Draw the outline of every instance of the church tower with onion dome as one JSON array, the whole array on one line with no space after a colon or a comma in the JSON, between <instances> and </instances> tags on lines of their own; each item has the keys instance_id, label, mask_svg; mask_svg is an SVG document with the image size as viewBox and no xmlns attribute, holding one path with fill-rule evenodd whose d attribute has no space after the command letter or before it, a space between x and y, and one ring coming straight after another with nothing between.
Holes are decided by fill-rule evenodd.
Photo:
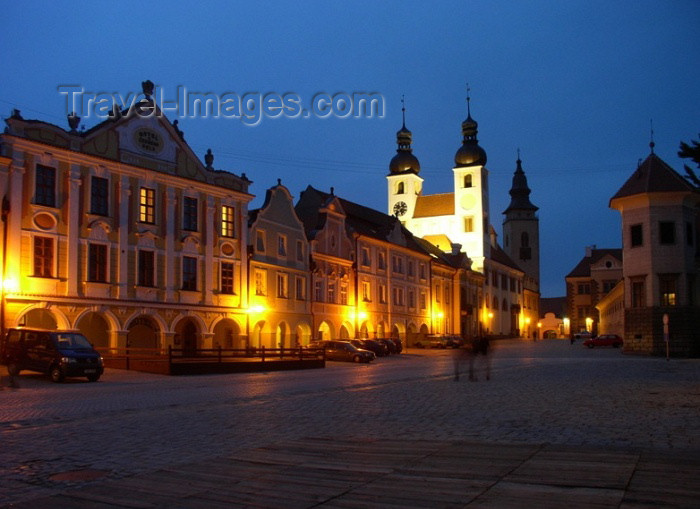
<instances>
[{"instance_id":1,"label":"church tower with onion dome","mask_svg":"<svg viewBox=\"0 0 700 509\"><path fill-rule=\"evenodd\" d=\"M388 186L388 213L397 217L403 223L414 215L417 198L422 192L423 179L418 175L420 171L420 163L412 151L412 132L405 127L405 105L402 105L403 126L397 133L397 147L396 154L392 159L389 166L390 172L387 176Z\"/></svg>"}]
</instances>

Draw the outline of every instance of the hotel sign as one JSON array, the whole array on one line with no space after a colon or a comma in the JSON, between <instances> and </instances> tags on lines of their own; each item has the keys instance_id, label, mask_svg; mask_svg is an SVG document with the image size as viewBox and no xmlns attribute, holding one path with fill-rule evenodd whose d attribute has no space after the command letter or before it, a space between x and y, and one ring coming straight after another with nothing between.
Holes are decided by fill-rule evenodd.
<instances>
[{"instance_id":1,"label":"hotel sign","mask_svg":"<svg viewBox=\"0 0 700 509\"><path fill-rule=\"evenodd\" d=\"M143 152L150 154L159 154L163 149L164 144L162 136L156 131L150 128L143 127L134 131L134 141L137 147Z\"/></svg>"}]
</instances>

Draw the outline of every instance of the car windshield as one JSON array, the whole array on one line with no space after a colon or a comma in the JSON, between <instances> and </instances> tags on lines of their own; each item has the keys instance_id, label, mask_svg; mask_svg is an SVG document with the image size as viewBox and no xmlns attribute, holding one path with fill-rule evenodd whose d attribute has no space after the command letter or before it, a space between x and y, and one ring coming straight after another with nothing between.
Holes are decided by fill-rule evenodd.
<instances>
[{"instance_id":1,"label":"car windshield","mask_svg":"<svg viewBox=\"0 0 700 509\"><path fill-rule=\"evenodd\" d=\"M56 333L56 339L58 343L58 347L61 349L78 349L87 348L91 350L92 346L86 338L82 334L76 333Z\"/></svg>"}]
</instances>

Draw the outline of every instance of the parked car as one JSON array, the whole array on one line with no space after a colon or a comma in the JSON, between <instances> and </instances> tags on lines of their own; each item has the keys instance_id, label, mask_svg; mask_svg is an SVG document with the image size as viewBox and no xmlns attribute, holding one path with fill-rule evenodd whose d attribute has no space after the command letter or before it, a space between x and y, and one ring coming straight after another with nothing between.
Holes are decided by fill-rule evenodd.
<instances>
[{"instance_id":1,"label":"parked car","mask_svg":"<svg viewBox=\"0 0 700 509\"><path fill-rule=\"evenodd\" d=\"M403 345L401 340L397 338L392 338L392 340L395 344L397 349L397 353L401 353L403 349Z\"/></svg>"},{"instance_id":2,"label":"parked car","mask_svg":"<svg viewBox=\"0 0 700 509\"><path fill-rule=\"evenodd\" d=\"M416 348L425 348L444 349L448 347L448 341L446 337L440 336L434 336L430 335L413 343Z\"/></svg>"},{"instance_id":3,"label":"parked car","mask_svg":"<svg viewBox=\"0 0 700 509\"><path fill-rule=\"evenodd\" d=\"M97 381L103 373L104 369L102 358L85 336L77 330L49 330L23 327L10 329L7 334L0 353L0 358L7 366L9 374L13 376L19 375L22 370L35 371L49 375L54 382L61 382L67 377L86 377L91 382Z\"/></svg>"},{"instance_id":4,"label":"parked car","mask_svg":"<svg viewBox=\"0 0 700 509\"><path fill-rule=\"evenodd\" d=\"M351 341L356 347L371 351L378 357L388 355L389 353L388 347L384 343L377 341L369 339L360 339Z\"/></svg>"},{"instance_id":5,"label":"parked car","mask_svg":"<svg viewBox=\"0 0 700 509\"><path fill-rule=\"evenodd\" d=\"M588 331L580 331L582 332L575 333L573 337L575 339L573 340L580 339L586 340L593 337L592 333Z\"/></svg>"},{"instance_id":6,"label":"parked car","mask_svg":"<svg viewBox=\"0 0 700 509\"><path fill-rule=\"evenodd\" d=\"M325 354L327 360L361 362L370 362L376 358L373 352L363 349L358 348L349 341L331 340L326 340L322 341L316 341L309 344L309 348L324 348Z\"/></svg>"},{"instance_id":7,"label":"parked car","mask_svg":"<svg viewBox=\"0 0 700 509\"><path fill-rule=\"evenodd\" d=\"M396 344L392 339L384 338L379 338L375 340L386 345L388 349L389 354L394 354L398 353L398 350Z\"/></svg>"},{"instance_id":8,"label":"parked car","mask_svg":"<svg viewBox=\"0 0 700 509\"><path fill-rule=\"evenodd\" d=\"M611 346L615 348L620 348L623 344L623 339L619 335L613 334L604 334L592 338L586 339L583 343L583 345L589 348L604 346Z\"/></svg>"},{"instance_id":9,"label":"parked car","mask_svg":"<svg viewBox=\"0 0 700 509\"><path fill-rule=\"evenodd\" d=\"M462 337L458 336L447 336L445 337L446 341L446 346L452 348L459 348L463 346L464 345L464 341Z\"/></svg>"}]
</instances>

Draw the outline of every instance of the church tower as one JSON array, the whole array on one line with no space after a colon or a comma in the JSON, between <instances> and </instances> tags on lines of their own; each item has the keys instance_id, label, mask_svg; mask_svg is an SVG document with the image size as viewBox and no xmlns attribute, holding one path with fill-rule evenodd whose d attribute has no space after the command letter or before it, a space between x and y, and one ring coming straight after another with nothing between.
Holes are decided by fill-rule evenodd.
<instances>
[{"instance_id":1,"label":"church tower","mask_svg":"<svg viewBox=\"0 0 700 509\"><path fill-rule=\"evenodd\" d=\"M527 179L522 167L522 162L518 153L518 157L510 191L511 201L508 207L503 213L505 217L503 222L504 250L522 269L526 274L526 280L531 277L536 287L532 289L539 292L540 270L539 231L539 220L537 214L538 207L532 204L529 197L531 191L528 186Z\"/></svg>"},{"instance_id":2,"label":"church tower","mask_svg":"<svg viewBox=\"0 0 700 509\"><path fill-rule=\"evenodd\" d=\"M456 229L451 236L457 242L462 243L462 248L474 262L476 270L483 270L484 258L489 258L491 245L490 241L489 226L488 171L485 167L487 157L485 151L479 146L477 138L478 126L477 122L472 119L470 109L470 98L468 94L467 99L467 118L462 124L463 143L455 154L454 181L454 212L457 224L452 227Z\"/></svg>"},{"instance_id":3,"label":"church tower","mask_svg":"<svg viewBox=\"0 0 700 509\"><path fill-rule=\"evenodd\" d=\"M402 97L402 111L403 123L402 127L397 133L397 152L390 162L390 172L387 176L388 184L388 214L397 216L402 223L413 217L416 205L417 198L422 192L423 179L418 174L420 170L420 164L417 158L412 154L412 132L405 127L405 108L404 101Z\"/></svg>"}]
</instances>

